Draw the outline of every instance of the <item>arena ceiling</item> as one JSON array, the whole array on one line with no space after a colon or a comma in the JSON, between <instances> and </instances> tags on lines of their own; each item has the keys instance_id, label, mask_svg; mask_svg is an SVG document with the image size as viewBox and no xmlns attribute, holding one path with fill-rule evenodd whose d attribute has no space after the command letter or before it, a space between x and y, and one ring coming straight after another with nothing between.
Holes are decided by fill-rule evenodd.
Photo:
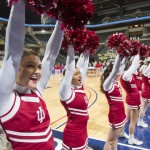
<instances>
[{"instance_id":1,"label":"arena ceiling","mask_svg":"<svg viewBox=\"0 0 150 150\"><path fill-rule=\"evenodd\" d=\"M96 7L96 14L103 13L105 11L111 10L114 9L124 8L134 6L138 6L138 5L150 3L150 1L148 0L93 0L94 3ZM147 7L146 4L145 7Z\"/></svg>"},{"instance_id":2,"label":"arena ceiling","mask_svg":"<svg viewBox=\"0 0 150 150\"><path fill-rule=\"evenodd\" d=\"M111 14L123 15L129 10L150 8L150 0L93 0L94 5L96 6L96 10L94 15L91 19L91 23L95 24L99 18L104 18L106 16L113 15ZM34 13L33 13L29 10L27 10L26 13L26 23L31 24L37 24L41 23L41 17L38 15ZM0 3L0 17L4 18L8 18L9 14L9 12L10 8L6 6L8 5L7 4L6 0L1 0Z\"/></svg>"}]
</instances>

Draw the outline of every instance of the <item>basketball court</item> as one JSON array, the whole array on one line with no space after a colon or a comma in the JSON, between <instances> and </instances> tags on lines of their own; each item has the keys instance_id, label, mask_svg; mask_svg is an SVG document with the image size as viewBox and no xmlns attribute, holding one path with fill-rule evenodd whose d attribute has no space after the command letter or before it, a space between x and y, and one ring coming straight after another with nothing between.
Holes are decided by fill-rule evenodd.
<instances>
[{"instance_id":1,"label":"basketball court","mask_svg":"<svg viewBox=\"0 0 150 150\"><path fill-rule=\"evenodd\" d=\"M89 99L89 114L90 118L88 123L89 145L91 147L95 150L102 150L108 133L109 128L107 115L108 113L108 106L107 101L105 97L105 95L100 92L100 78L98 77L87 77L85 83L85 89L87 96ZM45 99L51 118L51 127L52 127L55 140L56 150L61 150L62 136L62 132L65 126L67 118L66 113L63 107L60 102L59 97L59 80L61 77L58 78L58 76L52 75L50 80L49 82L50 88L45 89L44 98ZM150 150L150 127L149 127L145 129L140 127L136 127L135 136L137 138L143 141L144 144L142 146L138 146L130 145L127 143L127 139L123 138L119 138L118 149L119 150ZM144 121L150 125L150 109L148 109L145 116ZM127 123L125 130L128 134L128 125ZM125 97L125 93L122 89L123 95L123 97Z\"/></svg>"}]
</instances>

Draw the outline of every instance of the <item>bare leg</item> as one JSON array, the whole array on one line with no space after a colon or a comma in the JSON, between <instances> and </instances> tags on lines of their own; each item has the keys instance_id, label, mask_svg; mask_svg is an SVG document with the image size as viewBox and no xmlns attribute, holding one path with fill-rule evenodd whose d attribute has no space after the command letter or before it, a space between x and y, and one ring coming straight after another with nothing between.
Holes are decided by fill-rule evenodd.
<instances>
[{"instance_id":1,"label":"bare leg","mask_svg":"<svg viewBox=\"0 0 150 150\"><path fill-rule=\"evenodd\" d=\"M104 146L104 150L116 150L117 149L118 137L122 131L123 129L123 127L116 129L110 128L107 140Z\"/></svg>"},{"instance_id":2,"label":"bare leg","mask_svg":"<svg viewBox=\"0 0 150 150\"><path fill-rule=\"evenodd\" d=\"M130 115L131 118L129 128L129 134L131 135L132 134L133 136L134 132L136 123L138 118L139 112L139 110L137 109L131 109L130 111L131 117Z\"/></svg>"},{"instance_id":3,"label":"bare leg","mask_svg":"<svg viewBox=\"0 0 150 150\"><path fill-rule=\"evenodd\" d=\"M149 102L147 101L142 101L142 107L141 107L139 116L141 120L143 118L148 107Z\"/></svg>"},{"instance_id":4,"label":"bare leg","mask_svg":"<svg viewBox=\"0 0 150 150\"><path fill-rule=\"evenodd\" d=\"M142 141L138 141L138 140L134 138L134 134L135 128L139 113L139 110L137 109L131 109L130 112L130 117L129 132L129 138L128 143L131 144L141 145L144 143Z\"/></svg>"},{"instance_id":5,"label":"bare leg","mask_svg":"<svg viewBox=\"0 0 150 150\"><path fill-rule=\"evenodd\" d=\"M141 107L138 121L137 126L140 126L146 128L148 127L148 124L144 123L143 118L147 109L149 104L148 100L144 101L142 101L142 107Z\"/></svg>"}]
</instances>

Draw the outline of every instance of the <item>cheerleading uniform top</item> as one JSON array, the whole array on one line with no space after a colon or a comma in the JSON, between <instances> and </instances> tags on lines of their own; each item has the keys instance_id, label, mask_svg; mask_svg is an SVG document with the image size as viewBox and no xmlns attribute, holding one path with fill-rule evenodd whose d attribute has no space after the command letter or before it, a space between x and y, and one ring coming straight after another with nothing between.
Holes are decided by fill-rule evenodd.
<instances>
[{"instance_id":1,"label":"cheerleading uniform top","mask_svg":"<svg viewBox=\"0 0 150 150\"><path fill-rule=\"evenodd\" d=\"M42 99L43 98L35 93L31 93L27 96L25 91L30 91L30 89L26 87L23 87L23 91L21 87L14 92L14 87L16 80L17 74L24 48L25 30L24 23L25 25L25 5L24 0L20 0L16 3L13 3L11 10L6 32L5 53L3 64L0 70L0 96L1 94L0 103L0 117L1 123L7 135L8 140L10 141L12 145L14 150L20 149L19 144L26 145L28 149L35 149L34 146L40 142L47 142L51 137L51 130L49 126L49 115L46 108L45 103ZM58 21L48 42L45 53L44 58L42 62L42 75L37 85L37 90L42 95L51 74L52 69L56 58L59 52L62 41L64 31L60 29L61 25L61 21ZM38 116L37 113L42 111L42 116L45 116L46 119L39 125L35 124L39 121L34 122L35 118L32 116ZM30 98L27 98L28 102L20 96L20 92ZM45 150L54 149L53 141L52 147L48 146L43 148ZM22 123L23 120L26 120L25 124L19 124L19 122ZM34 137L35 140L29 140L30 137ZM27 108L30 102L31 106ZM27 116L30 116L30 119L27 119ZM40 141L41 138L44 141ZM24 145L21 149L23 150ZM12 143L15 141L17 143ZM35 112L34 115L32 112ZM32 127L30 126L32 123ZM32 132L30 135L30 131ZM22 92L18 91L21 90ZM27 112L22 112L25 111ZM11 135L11 140L10 138Z\"/></svg>"},{"instance_id":2,"label":"cheerleading uniform top","mask_svg":"<svg viewBox=\"0 0 150 150\"><path fill-rule=\"evenodd\" d=\"M121 92L121 88L119 87L118 82L115 81L115 78L119 70L119 69L121 62L121 57L118 56L120 55L117 55L114 63L113 68L110 74L106 80L105 80L103 84L104 92L108 102L109 106L109 115L108 113L109 124L110 126L115 128L119 128L123 126L124 126L127 121L127 119L125 113L124 107L123 100ZM123 60L122 62L124 62Z\"/></svg>"},{"instance_id":3,"label":"cheerleading uniform top","mask_svg":"<svg viewBox=\"0 0 150 150\"><path fill-rule=\"evenodd\" d=\"M61 102L65 109L67 113L68 120L63 133L63 145L62 143L63 148L67 150L74 149L85 150L88 144L88 143L87 122L89 118L88 111L88 99L86 95L84 90L83 83L85 79L89 61L89 52L87 51L81 54L79 59L77 63L77 67L81 73L82 79L81 81L82 83L80 87L73 85L72 84L72 80L74 72L75 67L74 50L72 46L70 46L68 52L65 69L66 69L65 76L64 76L60 85L60 89L59 94L60 92L60 98Z\"/></svg>"}]
</instances>

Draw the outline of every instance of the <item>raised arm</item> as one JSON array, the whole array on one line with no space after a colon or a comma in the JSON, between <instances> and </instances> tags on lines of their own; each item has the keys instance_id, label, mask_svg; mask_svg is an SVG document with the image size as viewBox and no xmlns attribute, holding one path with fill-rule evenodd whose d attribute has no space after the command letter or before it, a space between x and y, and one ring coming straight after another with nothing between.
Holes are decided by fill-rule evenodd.
<instances>
[{"instance_id":1,"label":"raised arm","mask_svg":"<svg viewBox=\"0 0 150 150\"><path fill-rule=\"evenodd\" d=\"M111 72L107 79L104 81L103 86L103 87L105 91L109 91L112 87L112 82L113 84L116 74L118 73L121 61L121 59L117 53L117 56L116 56L112 71Z\"/></svg>"},{"instance_id":2,"label":"raised arm","mask_svg":"<svg viewBox=\"0 0 150 150\"><path fill-rule=\"evenodd\" d=\"M47 82L48 82L51 75L52 70L56 59L60 50L62 42L64 32L61 28L62 23L61 21L57 21L55 27L51 36L47 44L45 53L42 63L42 76L37 86L37 87L41 94L42 94L47 84Z\"/></svg>"},{"instance_id":3,"label":"raised arm","mask_svg":"<svg viewBox=\"0 0 150 150\"><path fill-rule=\"evenodd\" d=\"M139 55L136 55L133 60L131 65L128 70L124 72L123 76L123 80L128 81L131 79L132 75L133 74L135 70L137 70L139 63L139 59L140 59Z\"/></svg>"},{"instance_id":4,"label":"raised arm","mask_svg":"<svg viewBox=\"0 0 150 150\"><path fill-rule=\"evenodd\" d=\"M128 61L128 57L124 57L122 61L121 60L121 64L119 70L119 74L122 75L124 71L126 65Z\"/></svg>"},{"instance_id":5,"label":"raised arm","mask_svg":"<svg viewBox=\"0 0 150 150\"><path fill-rule=\"evenodd\" d=\"M149 77L150 75L150 63L147 68L143 71L143 75L147 77Z\"/></svg>"},{"instance_id":6,"label":"raised arm","mask_svg":"<svg viewBox=\"0 0 150 150\"><path fill-rule=\"evenodd\" d=\"M25 30L24 32L25 16L25 5L24 0L20 0L16 3L13 3L13 5L11 8L9 19L6 31L5 50L4 60L3 63L2 67L0 71L0 115L1 113L2 107L5 107L5 104L8 103L10 97L13 89L13 86L16 80L16 77L20 62L23 51L24 44Z\"/></svg>"},{"instance_id":7,"label":"raised arm","mask_svg":"<svg viewBox=\"0 0 150 150\"><path fill-rule=\"evenodd\" d=\"M89 51L85 51L85 52L81 54L76 66L78 66L76 67L80 70L82 77L82 83L84 83L84 79L85 80L88 67L89 61Z\"/></svg>"},{"instance_id":8,"label":"raised arm","mask_svg":"<svg viewBox=\"0 0 150 150\"><path fill-rule=\"evenodd\" d=\"M74 48L71 46L70 45L68 52L66 63L65 70L65 74L62 81L60 85L60 90L59 92L61 100L65 100L64 101L70 98L72 93L71 86L73 76L75 67L74 51Z\"/></svg>"}]
</instances>

